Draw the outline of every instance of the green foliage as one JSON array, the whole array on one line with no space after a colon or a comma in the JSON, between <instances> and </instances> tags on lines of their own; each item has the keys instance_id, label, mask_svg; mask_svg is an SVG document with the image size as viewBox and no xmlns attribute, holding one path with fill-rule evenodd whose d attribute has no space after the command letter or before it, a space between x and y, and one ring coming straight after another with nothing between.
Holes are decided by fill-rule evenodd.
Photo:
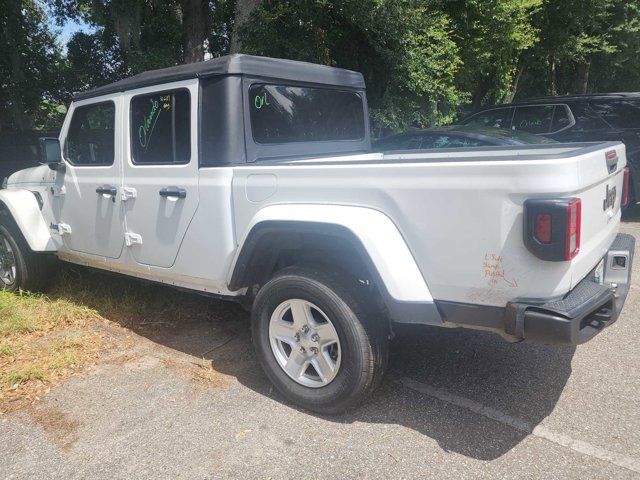
<instances>
[{"instance_id":1,"label":"green foliage","mask_svg":"<svg viewBox=\"0 0 640 480\"><path fill-rule=\"evenodd\" d=\"M525 56L538 39L539 30L532 22L532 17L539 11L542 0L452 0L444 2L445 9L452 20L452 35L460 49L463 66L456 80L457 87L470 96L474 106L502 101L511 92L521 57Z\"/></svg>"},{"instance_id":2,"label":"green foliage","mask_svg":"<svg viewBox=\"0 0 640 480\"><path fill-rule=\"evenodd\" d=\"M5 47L0 53L0 131L59 126L72 93L105 84L139 72L201 59L205 51L213 57L223 55L240 46L244 53L290 58L362 71L366 82L374 134L451 122L458 112L483 105L536 95L640 89L640 0L263 0L71 0L0 0L0 40ZM92 27L90 32L76 32L63 52L44 10L50 11L59 25L78 18Z\"/></svg>"},{"instance_id":3,"label":"green foliage","mask_svg":"<svg viewBox=\"0 0 640 480\"><path fill-rule=\"evenodd\" d=\"M36 127L48 118L47 107L42 110L42 102L57 103L63 97L64 80L60 73L63 68L63 57L53 34L46 25L46 19L42 10L35 2L24 0L0 0L0 82L0 130L22 130Z\"/></svg>"},{"instance_id":4,"label":"green foliage","mask_svg":"<svg viewBox=\"0 0 640 480\"><path fill-rule=\"evenodd\" d=\"M274 0L262 4L240 30L243 48L246 53L303 60L362 71L367 83L368 97L374 130L396 130L412 126L425 126L443 123L452 119L456 107L462 98L453 83L459 64L458 49L451 37L448 17L438 9L436 3L407 0L366 0L280 1Z\"/></svg>"}]
</instances>

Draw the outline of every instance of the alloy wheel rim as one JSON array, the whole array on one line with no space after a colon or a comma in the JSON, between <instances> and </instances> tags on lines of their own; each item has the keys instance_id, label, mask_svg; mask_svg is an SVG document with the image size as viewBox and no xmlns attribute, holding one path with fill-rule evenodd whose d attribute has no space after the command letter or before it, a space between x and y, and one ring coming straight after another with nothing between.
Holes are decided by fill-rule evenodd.
<instances>
[{"instance_id":1,"label":"alloy wheel rim","mask_svg":"<svg viewBox=\"0 0 640 480\"><path fill-rule=\"evenodd\" d=\"M340 342L334 326L327 315L313 303L300 299L291 299L283 302L275 309L271 317L269 327L269 338L272 351L279 365L287 375L299 384L307 387L316 388L324 387L334 380L340 368L341 355Z\"/></svg>"},{"instance_id":2,"label":"alloy wheel rim","mask_svg":"<svg viewBox=\"0 0 640 480\"><path fill-rule=\"evenodd\" d=\"M17 271L16 261L14 253L8 240L4 234L0 234L0 286L9 287L15 283Z\"/></svg>"}]
</instances>

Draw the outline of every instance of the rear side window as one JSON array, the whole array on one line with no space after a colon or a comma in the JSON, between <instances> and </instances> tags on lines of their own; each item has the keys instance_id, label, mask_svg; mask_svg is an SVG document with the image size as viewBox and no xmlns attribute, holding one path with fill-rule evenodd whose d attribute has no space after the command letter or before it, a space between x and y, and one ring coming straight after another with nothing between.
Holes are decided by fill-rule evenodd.
<instances>
[{"instance_id":1,"label":"rear side window","mask_svg":"<svg viewBox=\"0 0 640 480\"><path fill-rule=\"evenodd\" d=\"M513 114L513 108L501 108L484 111L474 115L461 123L467 125L482 126L507 129L510 127Z\"/></svg>"},{"instance_id":2,"label":"rear side window","mask_svg":"<svg viewBox=\"0 0 640 480\"><path fill-rule=\"evenodd\" d=\"M131 139L133 162L137 164L184 164L189 162L191 154L190 111L190 95L188 90L180 89L136 96L131 99Z\"/></svg>"},{"instance_id":3,"label":"rear side window","mask_svg":"<svg viewBox=\"0 0 640 480\"><path fill-rule=\"evenodd\" d=\"M365 133L363 98L356 92L335 89L263 84L254 84L249 88L250 118L254 142L262 144L276 144L280 143L355 140L363 140Z\"/></svg>"},{"instance_id":4,"label":"rear side window","mask_svg":"<svg viewBox=\"0 0 640 480\"><path fill-rule=\"evenodd\" d=\"M113 102L106 102L97 104L83 106L75 108L73 114L64 145L64 151L65 159L74 165L87 166L108 166L114 163L114 146L115 106Z\"/></svg>"},{"instance_id":5,"label":"rear side window","mask_svg":"<svg viewBox=\"0 0 640 480\"><path fill-rule=\"evenodd\" d=\"M627 128L640 128L640 100L622 100L624 101L606 102L591 102L591 107L608 123L613 127L622 129Z\"/></svg>"},{"instance_id":6,"label":"rear side window","mask_svg":"<svg viewBox=\"0 0 640 480\"><path fill-rule=\"evenodd\" d=\"M534 106L516 107L512 125L513 130L514 129L536 134L542 134L550 132L555 106L553 105L545 105L541 106Z\"/></svg>"}]
</instances>

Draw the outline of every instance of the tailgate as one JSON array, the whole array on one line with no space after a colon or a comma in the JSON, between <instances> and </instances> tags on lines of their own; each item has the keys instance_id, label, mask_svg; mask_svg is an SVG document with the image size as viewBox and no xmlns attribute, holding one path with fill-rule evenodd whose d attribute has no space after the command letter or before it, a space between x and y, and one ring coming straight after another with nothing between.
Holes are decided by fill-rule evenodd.
<instances>
[{"instance_id":1,"label":"tailgate","mask_svg":"<svg viewBox=\"0 0 640 480\"><path fill-rule=\"evenodd\" d=\"M580 190L569 194L581 199L582 205L580 253L572 260L571 277L571 284L572 288L592 270L602 258L614 240L618 231L621 214L621 202L623 193L624 173L626 162L625 146L621 143L587 153L577 162L579 184L583 186Z\"/></svg>"}]
</instances>

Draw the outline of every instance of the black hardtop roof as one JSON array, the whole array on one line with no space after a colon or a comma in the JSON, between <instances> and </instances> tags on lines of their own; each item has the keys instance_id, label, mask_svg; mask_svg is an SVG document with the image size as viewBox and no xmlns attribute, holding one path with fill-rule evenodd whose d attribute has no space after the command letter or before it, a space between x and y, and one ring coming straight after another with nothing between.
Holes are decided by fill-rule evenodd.
<instances>
[{"instance_id":1,"label":"black hardtop roof","mask_svg":"<svg viewBox=\"0 0 640 480\"><path fill-rule=\"evenodd\" d=\"M364 79L359 72L338 68L298 61L238 54L234 54L205 61L144 72L122 80L84 92L77 93L74 97L76 101L138 88L193 78L203 78L221 75L248 75L252 76L309 83L323 84L361 89L365 88Z\"/></svg>"}]
</instances>

